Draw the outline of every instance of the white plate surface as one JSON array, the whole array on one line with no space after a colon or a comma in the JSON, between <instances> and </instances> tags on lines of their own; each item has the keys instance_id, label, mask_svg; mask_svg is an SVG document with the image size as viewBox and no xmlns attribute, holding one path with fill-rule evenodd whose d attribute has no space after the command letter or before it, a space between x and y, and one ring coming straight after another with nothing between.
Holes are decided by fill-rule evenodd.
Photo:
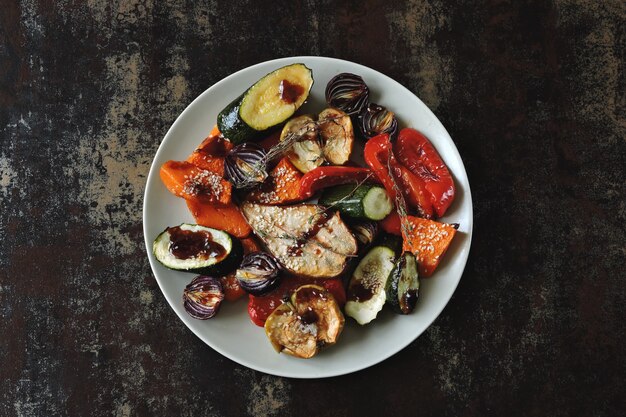
<instances>
[{"instance_id":1,"label":"white plate surface","mask_svg":"<svg viewBox=\"0 0 626 417\"><path fill-rule=\"evenodd\" d=\"M473 220L472 204L469 184L461 158L447 131L427 106L410 91L389 77L362 65L333 58L317 57L295 57L279 59L258 64L235 73L212 86L192 102L177 119L167 133L156 154L148 177L144 200L144 236L150 264L159 285L168 302L186 326L208 345L223 355L247 367L273 375L300 378L322 378L351 373L371 366L398 352L423 333L438 316L449 301L461 278L470 249ZM360 328L350 317L338 343L308 361L274 352L261 327L253 325L247 315L246 302L224 303L218 315L211 320L201 321L189 317L183 308L181 296L184 288L192 279L193 275L166 269L153 257L151 246L156 236L167 227L194 221L184 201L170 194L159 180L159 167L167 160L184 160L208 134L215 122L218 114L226 105L264 75L282 66L298 62L303 63L313 70L314 83L310 97L304 108L315 114L324 108L324 90L328 81L338 73L349 72L361 75L371 89L371 101L384 105L396 113L402 127L413 127L424 133L432 142L453 174L457 190L455 201L442 221L460 223L459 231L440 266L432 277L421 280L420 297L415 312L405 317L384 311L369 325Z\"/></svg>"}]
</instances>

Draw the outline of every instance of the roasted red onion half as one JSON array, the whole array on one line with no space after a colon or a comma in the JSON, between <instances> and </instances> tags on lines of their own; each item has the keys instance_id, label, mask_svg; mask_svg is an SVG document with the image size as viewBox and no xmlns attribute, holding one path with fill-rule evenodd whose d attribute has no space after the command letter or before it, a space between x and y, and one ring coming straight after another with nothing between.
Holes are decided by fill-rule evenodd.
<instances>
[{"instance_id":1,"label":"roasted red onion half","mask_svg":"<svg viewBox=\"0 0 626 417\"><path fill-rule=\"evenodd\" d=\"M356 222L351 224L351 228L355 237L362 248L370 245L374 241L377 236L379 232L378 222Z\"/></svg>"},{"instance_id":2,"label":"roasted red onion half","mask_svg":"<svg viewBox=\"0 0 626 417\"><path fill-rule=\"evenodd\" d=\"M358 126L363 136L368 139L383 133L388 133L393 141L398 134L398 122L395 114L384 107L374 103L370 103L359 115Z\"/></svg>"},{"instance_id":3,"label":"roasted red onion half","mask_svg":"<svg viewBox=\"0 0 626 417\"><path fill-rule=\"evenodd\" d=\"M224 293L222 285L219 279L213 277L200 275L193 279L191 283L185 288L183 295L184 306L186 311L191 317L202 320L210 319L217 313L224 298Z\"/></svg>"},{"instance_id":4,"label":"roasted red onion half","mask_svg":"<svg viewBox=\"0 0 626 417\"><path fill-rule=\"evenodd\" d=\"M360 76L350 73L340 73L331 79L327 85L325 92L326 102L332 107L343 111L348 114L358 114L367 105L369 98L369 88Z\"/></svg>"},{"instance_id":5,"label":"roasted red onion half","mask_svg":"<svg viewBox=\"0 0 626 417\"><path fill-rule=\"evenodd\" d=\"M266 151L260 146L253 143L243 143L232 148L225 158L225 177L232 183L235 188L250 188L263 182L268 176L267 170Z\"/></svg>"},{"instance_id":6,"label":"roasted red onion half","mask_svg":"<svg viewBox=\"0 0 626 417\"><path fill-rule=\"evenodd\" d=\"M270 254L263 252L252 252L244 257L242 262L236 272L236 277L242 289L247 292L253 295L258 296L265 294L273 289L279 284L281 267L278 261Z\"/></svg>"}]
</instances>

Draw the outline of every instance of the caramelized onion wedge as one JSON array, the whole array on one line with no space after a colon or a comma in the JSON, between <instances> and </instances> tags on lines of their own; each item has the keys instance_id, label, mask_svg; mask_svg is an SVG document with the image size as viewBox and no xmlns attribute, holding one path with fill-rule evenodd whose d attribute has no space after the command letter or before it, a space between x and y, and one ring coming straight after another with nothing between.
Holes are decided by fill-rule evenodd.
<instances>
[{"instance_id":1,"label":"caramelized onion wedge","mask_svg":"<svg viewBox=\"0 0 626 417\"><path fill-rule=\"evenodd\" d=\"M398 122L395 114L384 107L374 103L370 103L359 115L358 120L359 129L366 140L383 133L388 133L392 141L397 137L398 131Z\"/></svg>"},{"instance_id":2,"label":"caramelized onion wedge","mask_svg":"<svg viewBox=\"0 0 626 417\"><path fill-rule=\"evenodd\" d=\"M367 105L369 98L369 88L360 76L350 73L340 73L331 79L327 85L325 92L326 101L331 106L351 114L358 113Z\"/></svg>"},{"instance_id":3,"label":"caramelized onion wedge","mask_svg":"<svg viewBox=\"0 0 626 417\"><path fill-rule=\"evenodd\" d=\"M365 248L372 244L379 232L379 227L377 222L369 221L358 221L351 224L350 226L357 241L358 241L360 248Z\"/></svg>"},{"instance_id":4,"label":"caramelized onion wedge","mask_svg":"<svg viewBox=\"0 0 626 417\"><path fill-rule=\"evenodd\" d=\"M276 259L270 254L263 252L253 252L245 256L241 264L236 272L236 277L242 289L252 295L260 296L270 291L278 285L280 276L280 265Z\"/></svg>"},{"instance_id":5,"label":"caramelized onion wedge","mask_svg":"<svg viewBox=\"0 0 626 417\"><path fill-rule=\"evenodd\" d=\"M184 308L191 317L202 320L210 319L217 313L224 298L224 293L222 285L219 279L213 277L200 275L196 277L185 289L183 295Z\"/></svg>"},{"instance_id":6,"label":"caramelized onion wedge","mask_svg":"<svg viewBox=\"0 0 626 417\"><path fill-rule=\"evenodd\" d=\"M265 324L266 334L275 350L300 358L310 358L316 355L322 347L335 344L344 327L345 320L340 308L330 292L317 285L305 285L300 287L292 294L290 301L279 306L268 318Z\"/></svg>"},{"instance_id":7,"label":"caramelized onion wedge","mask_svg":"<svg viewBox=\"0 0 626 417\"><path fill-rule=\"evenodd\" d=\"M324 145L323 150L324 157L332 164L337 165L342 165L348 161L353 148L354 134L351 118L347 114L340 110L332 108L327 108L320 113L318 120L320 136Z\"/></svg>"},{"instance_id":8,"label":"caramelized onion wedge","mask_svg":"<svg viewBox=\"0 0 626 417\"><path fill-rule=\"evenodd\" d=\"M256 144L247 142L236 146L225 156L225 177L232 183L235 188L249 188L263 182L268 177L266 162L266 151L260 146Z\"/></svg>"}]
</instances>

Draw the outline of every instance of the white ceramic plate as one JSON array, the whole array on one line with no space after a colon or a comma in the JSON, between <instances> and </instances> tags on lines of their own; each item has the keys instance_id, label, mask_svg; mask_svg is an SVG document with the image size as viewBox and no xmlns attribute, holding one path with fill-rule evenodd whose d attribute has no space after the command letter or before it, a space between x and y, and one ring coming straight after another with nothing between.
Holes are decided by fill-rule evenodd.
<instances>
[{"instance_id":1,"label":"white ceramic plate","mask_svg":"<svg viewBox=\"0 0 626 417\"><path fill-rule=\"evenodd\" d=\"M459 282L469 253L472 233L473 213L469 184L461 158L447 131L431 111L410 91L392 79L365 66L337 59L321 57L293 57L265 62L242 70L213 85L192 102L176 120L160 145L149 173L145 194L143 216L145 241L151 267L159 285L168 302L186 326L208 345L223 355L247 367L270 374L298 378L321 378L351 373L371 366L398 352L419 336L437 317L449 301ZM194 275L165 269L152 255L152 243L156 236L167 227L194 221L184 201L171 195L159 180L159 168L167 160L184 160L208 134L221 110L248 87L266 74L285 65L298 62L303 63L313 70L314 83L309 100L304 108L315 114L324 108L324 92L327 82L338 73L349 72L361 75L371 89L371 101L384 105L396 113L401 125L418 129L431 140L454 176L457 189L456 198L443 221L460 223L459 232L433 277L421 280L420 298L414 312L407 316L396 315L384 310L372 324L361 327L349 318L338 343L309 360L298 359L274 351L261 328L253 325L247 315L246 300L235 303L223 303L219 314L211 320L202 321L191 318L184 310L181 297L185 286L191 281Z\"/></svg>"}]
</instances>

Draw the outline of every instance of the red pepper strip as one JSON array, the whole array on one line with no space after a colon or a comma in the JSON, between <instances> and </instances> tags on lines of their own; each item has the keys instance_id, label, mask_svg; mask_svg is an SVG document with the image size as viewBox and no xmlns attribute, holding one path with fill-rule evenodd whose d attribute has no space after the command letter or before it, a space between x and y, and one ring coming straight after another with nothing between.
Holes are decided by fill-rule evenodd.
<instances>
[{"instance_id":1,"label":"red pepper strip","mask_svg":"<svg viewBox=\"0 0 626 417\"><path fill-rule=\"evenodd\" d=\"M390 214L381 221L379 223L382 229L387 233L394 234L400 236L402 235L401 223L401 219L396 211L392 211Z\"/></svg>"},{"instance_id":2,"label":"red pepper strip","mask_svg":"<svg viewBox=\"0 0 626 417\"><path fill-rule=\"evenodd\" d=\"M393 171L396 177L396 180L399 181L402 186L402 190L406 200L410 205L417 209L421 217L432 219L434 212L433 207L425 188L423 181L402 165L396 162L397 164ZM400 176L398 178L398 172Z\"/></svg>"},{"instance_id":3,"label":"red pepper strip","mask_svg":"<svg viewBox=\"0 0 626 417\"><path fill-rule=\"evenodd\" d=\"M352 183L356 184L370 179L375 182L377 182L376 176L369 168L336 166L322 166L314 169L305 174L300 181L300 194L301 198L306 199L310 198L320 189L332 186Z\"/></svg>"},{"instance_id":4,"label":"red pepper strip","mask_svg":"<svg viewBox=\"0 0 626 417\"><path fill-rule=\"evenodd\" d=\"M408 203L419 211L422 217L431 218L433 213L433 209L424 190L424 185L420 178L413 174L406 168L397 162L392 152L392 147L387 134L382 134L368 140L365 147L364 156L366 162L376 174L392 200L396 202L396 194L394 186L394 180L402 192L404 197ZM389 175L388 163L392 171L393 179Z\"/></svg>"},{"instance_id":5,"label":"red pepper strip","mask_svg":"<svg viewBox=\"0 0 626 417\"><path fill-rule=\"evenodd\" d=\"M405 128L400 131L396 142L394 146L394 151L400 163L421 179L428 194L431 204L433 205L438 217L442 217L449 207L454 199L455 193L455 186L451 175L447 167L432 144L425 136L415 129Z\"/></svg>"}]
</instances>

